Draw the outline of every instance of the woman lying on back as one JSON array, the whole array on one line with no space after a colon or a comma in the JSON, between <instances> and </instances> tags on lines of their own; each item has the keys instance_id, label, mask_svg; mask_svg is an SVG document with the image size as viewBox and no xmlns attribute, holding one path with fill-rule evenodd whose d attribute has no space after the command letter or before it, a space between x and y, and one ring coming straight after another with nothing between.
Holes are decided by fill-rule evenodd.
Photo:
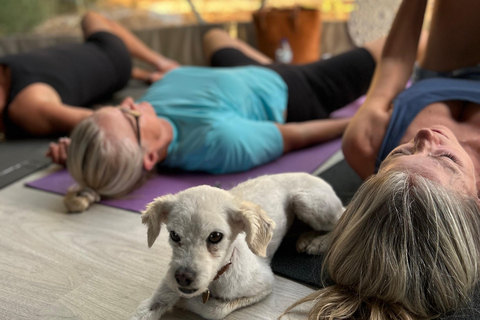
<instances>
[{"instance_id":1,"label":"woman lying on back","mask_svg":"<svg viewBox=\"0 0 480 320\"><path fill-rule=\"evenodd\" d=\"M389 34L365 102L348 126L344 138L343 151L348 162L362 177L368 178L358 191L331 235L331 244L324 261L324 267L335 284L315 292L301 302L315 300L309 319L431 319L466 305L479 278L480 246L480 214L478 197L480 182L480 34L480 1L462 1L436 0L430 33L425 54L414 74L414 85L403 91L413 68L427 0L403 0Z\"/></svg>"},{"instance_id":2,"label":"woman lying on back","mask_svg":"<svg viewBox=\"0 0 480 320\"><path fill-rule=\"evenodd\" d=\"M126 29L114 22L94 12L89 12L83 17L81 26L85 39L83 43L65 44L25 53L0 57L0 131L9 139L37 136L50 136L67 135L82 120L93 114L89 107L110 98L113 93L123 88L131 77L151 82L160 79L165 72L177 67L178 63L168 59L153 51ZM156 71L152 72L132 67L131 56L141 59L155 67Z\"/></svg>"},{"instance_id":3,"label":"woman lying on back","mask_svg":"<svg viewBox=\"0 0 480 320\"><path fill-rule=\"evenodd\" d=\"M379 56L383 42L379 40L330 59L305 65L273 65L268 58L244 43L230 38L224 31L214 29L205 34L205 48L207 57L216 68L204 67L181 67L167 73L163 79L153 84L137 102L127 97L120 106L104 107L80 123L72 133L67 162L67 168L80 187L67 195L66 204L70 211L82 211L101 196L112 197L124 194L138 186L145 174L157 165L191 171L201 171L217 174L244 171L274 160L286 153L341 136L350 119L327 119L330 113L354 100L366 92L375 68L375 59Z\"/></svg>"}]
</instances>

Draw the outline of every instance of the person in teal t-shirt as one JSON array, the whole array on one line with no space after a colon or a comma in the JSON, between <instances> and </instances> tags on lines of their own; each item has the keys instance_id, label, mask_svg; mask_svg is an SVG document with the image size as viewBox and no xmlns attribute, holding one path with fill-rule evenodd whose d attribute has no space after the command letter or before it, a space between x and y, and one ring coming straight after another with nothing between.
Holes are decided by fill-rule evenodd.
<instances>
[{"instance_id":1,"label":"person in teal t-shirt","mask_svg":"<svg viewBox=\"0 0 480 320\"><path fill-rule=\"evenodd\" d=\"M239 69L235 68L214 69L202 67L181 67L167 74L163 80L153 84L147 92L139 101L150 102L158 116L166 119L172 127L172 137L166 157L161 164L186 170L205 171L212 173L223 173L244 171L277 158L283 153L283 138L276 124L283 124L287 101L286 85L276 73L265 68L252 66Z\"/></svg>"},{"instance_id":2,"label":"person in teal t-shirt","mask_svg":"<svg viewBox=\"0 0 480 320\"><path fill-rule=\"evenodd\" d=\"M268 58L242 42L230 38L225 32L215 29L208 32L204 38L206 55L213 67L179 67L166 74L162 80L154 83L138 101L128 98L117 107L102 107L93 116L81 122L72 132L68 155L67 166L71 174L81 187L77 193L90 202L103 196L116 196L128 192L138 185L145 173L153 169L157 165L191 171L201 171L217 174L244 171L269 162L288 152L326 141L341 136L350 119L328 119L329 114L364 94L368 88L374 71L376 59L380 56L383 41L379 40L335 57L305 65L293 65L273 64ZM86 196L85 189L92 196Z\"/></svg>"}]
</instances>

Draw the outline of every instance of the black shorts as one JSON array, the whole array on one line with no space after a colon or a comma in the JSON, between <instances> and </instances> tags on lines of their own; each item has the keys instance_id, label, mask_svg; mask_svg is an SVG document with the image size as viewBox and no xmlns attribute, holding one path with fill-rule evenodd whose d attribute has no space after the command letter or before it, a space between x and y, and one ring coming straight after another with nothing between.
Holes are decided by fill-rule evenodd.
<instances>
[{"instance_id":1,"label":"black shorts","mask_svg":"<svg viewBox=\"0 0 480 320\"><path fill-rule=\"evenodd\" d=\"M9 66L11 73L11 85L8 97L7 105L4 111L3 117L7 138L17 138L29 136L25 131L14 124L8 117L8 111L9 105L20 92L28 86L34 83L45 83L51 86L56 90L64 104L87 107L109 99L113 93L123 88L128 82L131 74L132 64L130 55L123 41L115 35L108 32L96 32L88 37L84 43L72 43L59 45L30 52L0 57L0 64Z\"/></svg>"},{"instance_id":2,"label":"black shorts","mask_svg":"<svg viewBox=\"0 0 480 320\"><path fill-rule=\"evenodd\" d=\"M211 67L227 67L253 65L263 66L277 72L285 82L288 88L287 122L296 122L317 119L328 118L331 112L343 107L366 93L369 87L374 71L376 63L370 53L365 48L358 48L325 60L303 65L291 65L279 64L263 65L246 55L236 48L223 48L213 54L211 60Z\"/></svg>"}]
</instances>

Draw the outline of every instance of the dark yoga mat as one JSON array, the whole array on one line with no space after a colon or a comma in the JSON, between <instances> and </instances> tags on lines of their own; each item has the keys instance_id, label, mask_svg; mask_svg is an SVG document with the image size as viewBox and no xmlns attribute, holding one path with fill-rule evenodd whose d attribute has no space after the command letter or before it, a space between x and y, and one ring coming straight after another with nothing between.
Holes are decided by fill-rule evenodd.
<instances>
[{"instance_id":1,"label":"dark yoga mat","mask_svg":"<svg viewBox=\"0 0 480 320\"><path fill-rule=\"evenodd\" d=\"M301 233L311 229L309 226L296 219L294 223L272 260L272 269L276 274L307 285L317 289L325 286L322 283L320 272L323 260L323 256L314 256L297 253L295 248L296 242ZM361 178L352 170L344 159L319 175L326 181L330 183L344 205L347 205L362 182ZM480 319L480 288L477 287L473 295L471 305L441 317L438 319L451 320L476 320ZM325 279L325 285L330 285L328 279Z\"/></svg>"},{"instance_id":2,"label":"dark yoga mat","mask_svg":"<svg viewBox=\"0 0 480 320\"><path fill-rule=\"evenodd\" d=\"M296 218L293 224L273 258L272 263L272 270L277 274L285 277L308 285L317 288L322 287L320 270L323 256L315 256L297 253L296 248L296 242L300 234L312 229L308 226ZM322 178L331 185L345 206L349 203L353 195L362 182L361 178L352 170L344 160L342 160L319 175Z\"/></svg>"},{"instance_id":3,"label":"dark yoga mat","mask_svg":"<svg viewBox=\"0 0 480 320\"><path fill-rule=\"evenodd\" d=\"M27 140L5 141L0 142L0 189L46 166L52 162L47 158L45 156L50 140L39 139L37 140Z\"/></svg>"}]
</instances>

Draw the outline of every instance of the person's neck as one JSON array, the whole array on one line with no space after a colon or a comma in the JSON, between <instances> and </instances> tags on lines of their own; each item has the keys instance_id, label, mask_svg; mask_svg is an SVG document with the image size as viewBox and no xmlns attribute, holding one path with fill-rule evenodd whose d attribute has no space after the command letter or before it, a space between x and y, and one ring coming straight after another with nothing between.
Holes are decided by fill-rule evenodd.
<instances>
[{"instance_id":1,"label":"person's neck","mask_svg":"<svg viewBox=\"0 0 480 320\"><path fill-rule=\"evenodd\" d=\"M168 154L168 149L173 139L173 128L170 122L165 119L161 118L159 118L163 120L165 125L161 127L163 127L162 137L164 145L165 146L158 150L159 162L163 161L167 156Z\"/></svg>"}]
</instances>

